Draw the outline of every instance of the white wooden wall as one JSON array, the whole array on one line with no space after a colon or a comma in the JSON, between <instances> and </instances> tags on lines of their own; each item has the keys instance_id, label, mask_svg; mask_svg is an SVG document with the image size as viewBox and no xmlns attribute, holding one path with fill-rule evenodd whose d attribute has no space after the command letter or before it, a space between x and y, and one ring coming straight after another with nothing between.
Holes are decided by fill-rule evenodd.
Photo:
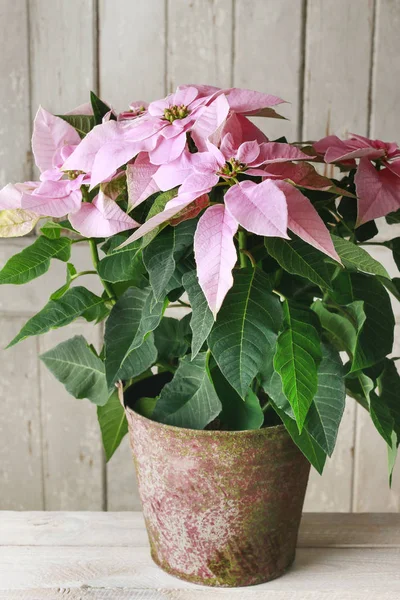
<instances>
[{"instance_id":1,"label":"white wooden wall","mask_svg":"<svg viewBox=\"0 0 400 600\"><path fill-rule=\"evenodd\" d=\"M292 121L262 123L270 137L285 135L291 140L318 138L329 132L344 135L350 130L400 142L400 0L98 0L0 0L1 45L0 49L0 184L28 179L33 171L30 149L31 121L39 103L58 114L86 101L91 88L120 110L134 99L148 100L164 96L179 83L202 82L222 86L239 85L279 95L293 103L284 109ZM70 398L37 359L39 353L79 331L99 345L101 332L79 322L69 328L27 341L6 352L0 350L0 509L119 510L139 508L128 444L124 442L108 466L104 462L94 405ZM319 511L400 511L400 467L391 490L386 485L386 450L365 413L349 399L335 454L322 477L312 473L305 509ZM51 273L23 287L3 286L0 290L0 348L4 347L27 319L45 304L51 291L63 282L65 265L53 264ZM0 265L27 241L19 240L0 243ZM89 261L85 249L75 247L75 264L83 271ZM380 248L375 253L391 268L391 258ZM398 334L396 355L400 355L400 347Z\"/></svg>"}]
</instances>

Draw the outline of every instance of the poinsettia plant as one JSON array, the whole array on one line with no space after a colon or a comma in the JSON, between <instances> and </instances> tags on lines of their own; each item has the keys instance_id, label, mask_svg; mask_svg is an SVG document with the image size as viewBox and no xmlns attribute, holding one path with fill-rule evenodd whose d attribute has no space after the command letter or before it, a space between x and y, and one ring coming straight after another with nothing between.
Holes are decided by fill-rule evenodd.
<instances>
[{"instance_id":1,"label":"poinsettia plant","mask_svg":"<svg viewBox=\"0 0 400 600\"><path fill-rule=\"evenodd\" d=\"M294 441L319 472L333 452L347 392L367 410L388 447L392 470L400 435L399 377L391 354L395 324L389 293L400 300L400 278L391 279L385 268L362 247L378 233L374 219L385 216L388 223L400 223L400 147L352 134L346 141L331 135L315 143L288 143L284 137L271 142L249 117L280 118L275 109L282 99L248 90L186 85L164 99L150 103L136 102L120 115L92 93L90 103L58 117L40 108L35 118L32 142L33 153L40 175L38 181L8 185L0 191L0 235L5 238L26 235L44 218L38 238L9 260L0 273L0 284L24 284L48 271L52 258L66 262L66 284L55 292L41 311L27 322L9 345L66 325L79 317L104 326L104 346L98 351L78 335L42 355L42 360L73 396L96 403L107 459L112 455L128 429L117 389L135 409L153 420L180 427L247 430L283 423ZM69 262L72 244L86 243L93 259L93 272L105 288L101 296L75 283L85 273ZM400 267L400 237L386 242ZM181 306L186 315L179 320L167 315L170 306ZM336 179L323 176L323 162L335 165Z\"/></svg>"}]
</instances>

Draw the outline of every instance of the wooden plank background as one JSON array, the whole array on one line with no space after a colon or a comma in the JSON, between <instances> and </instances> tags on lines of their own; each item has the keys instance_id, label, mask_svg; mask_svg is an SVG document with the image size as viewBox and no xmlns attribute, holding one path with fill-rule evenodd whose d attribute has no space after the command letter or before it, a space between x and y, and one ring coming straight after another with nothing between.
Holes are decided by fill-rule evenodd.
<instances>
[{"instance_id":1,"label":"wooden plank background","mask_svg":"<svg viewBox=\"0 0 400 600\"><path fill-rule=\"evenodd\" d=\"M400 142L400 35L400 0L173 0L68 0L0 0L0 21L3 25L0 59L0 184L26 180L34 174L30 150L31 120L40 104L54 112L66 111L86 101L92 88L119 110L135 99L149 100L163 96L180 83L200 82L224 86L237 85L278 95L291 102L284 110L291 120L281 123L263 121L262 126L271 138L286 134L289 140L317 138L329 133L343 135L351 131ZM71 398L41 365L37 354L79 331L99 345L102 332L80 322L67 329L48 334L44 338L26 341L8 352L0 351L0 509L57 510L125 510L139 508L134 473L126 440L109 464L105 463L93 405ZM387 489L385 446L364 412L349 398L335 454L322 477L312 472L306 502L306 510L352 512L375 511L400 511L400 466L396 472L392 490ZM26 319L44 306L52 290L63 283L65 264L53 264L50 273L24 287L2 286L0 293L0 337L2 349ZM0 266L28 241L14 240L0 243ZM85 248L74 247L74 261L80 270L87 269L89 258ZM394 265L389 254L377 246L371 250L394 272ZM84 282L95 291L93 277ZM400 341L397 333L396 354L400 354ZM380 235L383 240L388 231L382 226ZM400 323L399 305L394 307Z\"/></svg>"}]
</instances>

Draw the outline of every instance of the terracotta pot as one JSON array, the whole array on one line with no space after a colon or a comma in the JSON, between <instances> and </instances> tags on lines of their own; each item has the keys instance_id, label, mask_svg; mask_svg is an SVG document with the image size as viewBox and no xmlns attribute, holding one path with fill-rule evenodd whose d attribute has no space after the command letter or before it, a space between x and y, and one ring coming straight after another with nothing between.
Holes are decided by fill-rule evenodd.
<instances>
[{"instance_id":1,"label":"terracotta pot","mask_svg":"<svg viewBox=\"0 0 400 600\"><path fill-rule=\"evenodd\" d=\"M308 462L294 444L282 425L251 431L200 431L174 427L154 422L126 408L132 448L145 520L153 559L163 570L182 579L205 585L231 587L252 585L268 581L282 575L294 560L297 537L310 466Z\"/></svg>"}]
</instances>

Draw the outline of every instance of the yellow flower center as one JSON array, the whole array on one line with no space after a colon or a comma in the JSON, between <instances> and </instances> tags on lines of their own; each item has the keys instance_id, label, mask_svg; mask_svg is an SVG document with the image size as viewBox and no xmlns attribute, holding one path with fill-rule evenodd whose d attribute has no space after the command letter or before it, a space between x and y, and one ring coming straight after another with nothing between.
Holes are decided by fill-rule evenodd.
<instances>
[{"instance_id":1,"label":"yellow flower center","mask_svg":"<svg viewBox=\"0 0 400 600\"><path fill-rule=\"evenodd\" d=\"M179 119L183 119L188 116L189 112L187 106L183 105L174 105L167 108L164 111L164 118L172 123L174 120Z\"/></svg>"}]
</instances>

